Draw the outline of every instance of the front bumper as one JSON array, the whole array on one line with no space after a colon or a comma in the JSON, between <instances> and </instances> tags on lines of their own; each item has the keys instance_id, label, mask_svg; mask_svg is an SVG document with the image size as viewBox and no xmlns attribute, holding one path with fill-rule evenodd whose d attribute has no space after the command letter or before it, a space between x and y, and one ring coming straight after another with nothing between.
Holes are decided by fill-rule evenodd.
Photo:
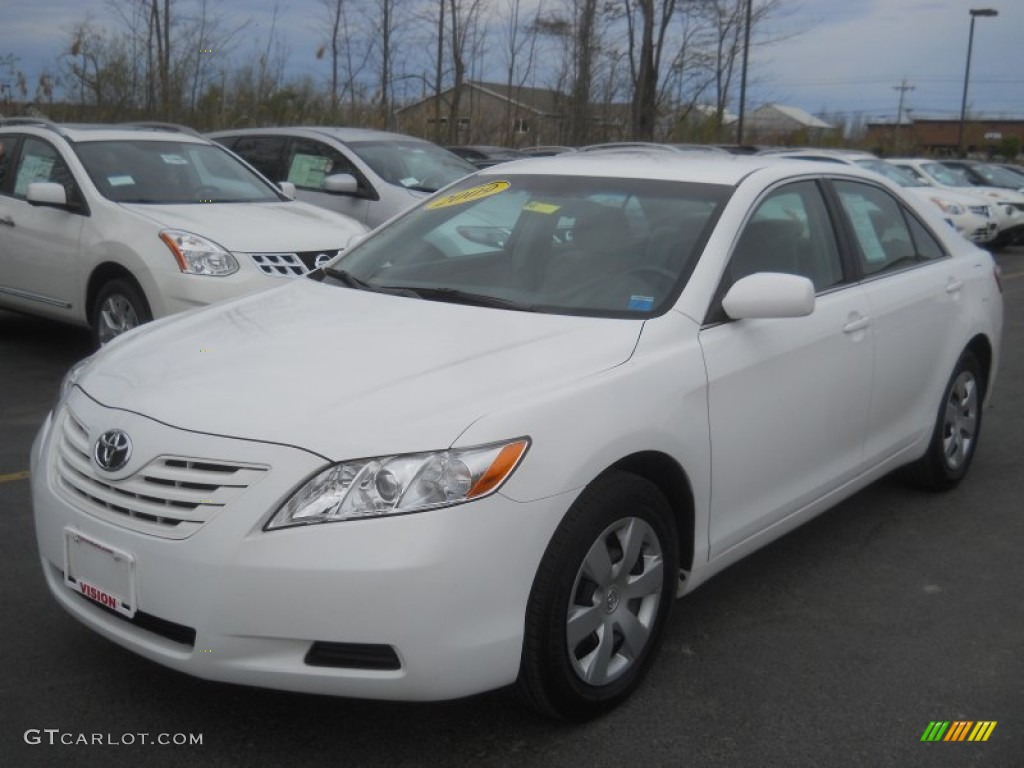
<instances>
[{"instance_id":1,"label":"front bumper","mask_svg":"<svg viewBox=\"0 0 1024 768\"><path fill-rule=\"evenodd\" d=\"M158 663L202 678L281 689L368 698L435 700L464 696L510 684L518 674L526 605L536 570L550 537L572 499L572 493L524 504L496 495L472 503L409 515L262 532L266 519L311 474L324 466L324 460L297 448L184 432L133 414L104 408L75 389L66 406L47 420L36 439L32 455L32 492L38 544L45 578L55 599L78 620L111 640ZM137 451L123 473L130 480L154 457L172 455L266 465L266 473L185 537L173 538L132 529L67 493L56 459L68 407L92 439L113 426L131 434ZM132 623L82 596L64 583L66 528L134 557L136 609L147 617L177 629L172 633ZM309 665L305 659L314 642L390 646L399 661L397 669Z\"/></svg>"}]
</instances>

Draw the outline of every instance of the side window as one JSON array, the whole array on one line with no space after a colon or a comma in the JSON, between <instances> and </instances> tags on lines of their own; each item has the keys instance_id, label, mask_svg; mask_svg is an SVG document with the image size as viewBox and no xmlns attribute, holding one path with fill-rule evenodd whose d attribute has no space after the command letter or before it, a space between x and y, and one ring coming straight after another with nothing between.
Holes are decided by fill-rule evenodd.
<instances>
[{"instance_id":1,"label":"side window","mask_svg":"<svg viewBox=\"0 0 1024 768\"><path fill-rule=\"evenodd\" d=\"M731 257L727 273L727 287L741 278L757 272L780 272L808 277L819 292L841 283L843 279L842 265L834 230L819 189L814 182L804 181L786 185L772 192L760 202L745 226Z\"/></svg>"},{"instance_id":2,"label":"side window","mask_svg":"<svg viewBox=\"0 0 1024 768\"><path fill-rule=\"evenodd\" d=\"M946 253L942 246L932 233L911 214L905 212L906 217L916 249L917 259L924 261L928 261L945 257Z\"/></svg>"},{"instance_id":3,"label":"side window","mask_svg":"<svg viewBox=\"0 0 1024 768\"><path fill-rule=\"evenodd\" d=\"M44 141L27 136L24 141L15 176L14 196L22 199L26 197L29 184L37 182L51 182L61 184L65 189L69 202L78 198L73 177L67 165L54 146Z\"/></svg>"},{"instance_id":4,"label":"side window","mask_svg":"<svg viewBox=\"0 0 1024 768\"><path fill-rule=\"evenodd\" d=\"M237 141L232 149L269 180L275 184L284 178L280 169L283 152L286 141L286 137L270 136L241 136Z\"/></svg>"},{"instance_id":5,"label":"side window","mask_svg":"<svg viewBox=\"0 0 1024 768\"><path fill-rule=\"evenodd\" d=\"M360 175L350 160L328 145L314 141L302 139L295 139L291 142L288 156L286 180L301 188L318 190L323 188L323 179L332 174L348 173L359 179Z\"/></svg>"},{"instance_id":6,"label":"side window","mask_svg":"<svg viewBox=\"0 0 1024 768\"><path fill-rule=\"evenodd\" d=\"M17 140L11 136L0 137L0 193L4 193L8 190L6 183L9 177L8 170L11 164Z\"/></svg>"},{"instance_id":7,"label":"side window","mask_svg":"<svg viewBox=\"0 0 1024 768\"><path fill-rule=\"evenodd\" d=\"M868 276L892 269L899 269L937 256L920 253L908 221L912 221L918 226L921 246L929 249L932 254L942 255L942 249L927 233L920 224L905 214L900 203L884 190L867 184L848 181L836 181L835 186L843 209L850 223L864 275Z\"/></svg>"}]
</instances>

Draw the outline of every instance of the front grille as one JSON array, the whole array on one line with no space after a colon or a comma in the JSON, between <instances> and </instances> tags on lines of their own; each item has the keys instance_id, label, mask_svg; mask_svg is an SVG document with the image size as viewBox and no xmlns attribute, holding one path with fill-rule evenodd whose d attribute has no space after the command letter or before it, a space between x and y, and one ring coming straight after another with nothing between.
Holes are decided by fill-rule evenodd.
<instances>
[{"instance_id":1,"label":"front grille","mask_svg":"<svg viewBox=\"0 0 1024 768\"><path fill-rule=\"evenodd\" d=\"M308 251L306 252L263 253L251 253L250 256L258 268L265 274L277 277L302 277L315 269L317 258L323 256L333 257L340 251Z\"/></svg>"},{"instance_id":2,"label":"front grille","mask_svg":"<svg viewBox=\"0 0 1024 768\"><path fill-rule=\"evenodd\" d=\"M402 667L394 649L388 645L344 643L316 641L312 644L304 659L305 664L310 666L378 670L397 670Z\"/></svg>"},{"instance_id":3,"label":"front grille","mask_svg":"<svg viewBox=\"0 0 1024 768\"><path fill-rule=\"evenodd\" d=\"M974 214L983 216L987 218L990 216L990 211L988 205L974 205L972 206L968 206L969 211Z\"/></svg>"},{"instance_id":4,"label":"front grille","mask_svg":"<svg viewBox=\"0 0 1024 768\"><path fill-rule=\"evenodd\" d=\"M55 460L57 484L66 497L86 512L121 527L166 538L183 539L191 535L212 518L217 511L232 501L264 475L268 468L264 466L171 456L159 456L128 477L115 480L99 476L93 467L87 427L68 409L62 421Z\"/></svg>"},{"instance_id":5,"label":"front grille","mask_svg":"<svg viewBox=\"0 0 1024 768\"><path fill-rule=\"evenodd\" d=\"M77 596L89 604L103 611L108 615L174 642L192 648L195 644L196 632L194 628L174 622L137 610L134 616L130 618L114 610L89 599L76 590L70 590ZM63 581L65 575L59 569L55 568L59 578Z\"/></svg>"}]
</instances>

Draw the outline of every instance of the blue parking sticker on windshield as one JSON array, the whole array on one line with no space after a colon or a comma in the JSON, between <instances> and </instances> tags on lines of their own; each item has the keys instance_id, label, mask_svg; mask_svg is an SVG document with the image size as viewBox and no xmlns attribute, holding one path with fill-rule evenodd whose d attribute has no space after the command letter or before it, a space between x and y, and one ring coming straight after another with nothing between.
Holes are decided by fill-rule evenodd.
<instances>
[{"instance_id":1,"label":"blue parking sticker on windshield","mask_svg":"<svg viewBox=\"0 0 1024 768\"><path fill-rule=\"evenodd\" d=\"M652 309L654 302L654 297L634 295L630 297L627 308L631 310L642 311L648 311Z\"/></svg>"}]
</instances>

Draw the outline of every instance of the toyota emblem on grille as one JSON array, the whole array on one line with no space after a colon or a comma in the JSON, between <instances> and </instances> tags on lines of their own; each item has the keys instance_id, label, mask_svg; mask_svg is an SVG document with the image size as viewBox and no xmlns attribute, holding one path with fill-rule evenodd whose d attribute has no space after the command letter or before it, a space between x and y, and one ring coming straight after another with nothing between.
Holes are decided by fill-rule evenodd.
<instances>
[{"instance_id":1,"label":"toyota emblem on grille","mask_svg":"<svg viewBox=\"0 0 1024 768\"><path fill-rule=\"evenodd\" d=\"M130 459L132 444L128 435L123 430L115 429L103 433L96 442L93 454L94 461L101 469L111 472L117 471L125 466Z\"/></svg>"}]
</instances>

